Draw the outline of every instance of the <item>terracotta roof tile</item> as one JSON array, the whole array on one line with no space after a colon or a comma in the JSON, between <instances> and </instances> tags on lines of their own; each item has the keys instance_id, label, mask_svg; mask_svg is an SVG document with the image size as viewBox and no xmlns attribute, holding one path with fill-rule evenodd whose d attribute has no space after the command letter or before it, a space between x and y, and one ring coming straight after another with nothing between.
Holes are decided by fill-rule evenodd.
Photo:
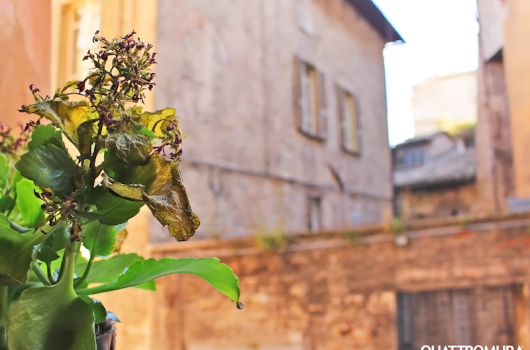
<instances>
[{"instance_id":1,"label":"terracotta roof tile","mask_svg":"<svg viewBox=\"0 0 530 350\"><path fill-rule=\"evenodd\" d=\"M476 173L475 158L475 150L469 150L462 153L453 152L432 160L420 166L412 168L394 171L393 177L395 187L400 187L423 188L440 185L465 183L474 181Z\"/></svg>"}]
</instances>

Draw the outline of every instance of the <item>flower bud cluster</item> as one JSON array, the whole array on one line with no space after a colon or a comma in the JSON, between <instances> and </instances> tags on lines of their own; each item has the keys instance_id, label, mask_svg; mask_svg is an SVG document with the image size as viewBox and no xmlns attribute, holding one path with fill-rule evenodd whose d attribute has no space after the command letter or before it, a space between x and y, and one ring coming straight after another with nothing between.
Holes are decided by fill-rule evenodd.
<instances>
[{"instance_id":1,"label":"flower bud cluster","mask_svg":"<svg viewBox=\"0 0 530 350\"><path fill-rule=\"evenodd\" d=\"M81 240L79 234L82 229L80 224L75 214L79 213L77 199L67 195L61 199L48 191L44 191L40 194L35 191L34 193L36 197L45 202L40 206L47 216L43 223L36 229L38 229L47 223L51 226L54 226L62 222L67 221L71 224L70 233L72 243L73 242ZM41 228L41 232L46 233Z\"/></svg>"},{"instance_id":2,"label":"flower bud cluster","mask_svg":"<svg viewBox=\"0 0 530 350\"><path fill-rule=\"evenodd\" d=\"M12 156L18 153L18 151L24 147L30 139L30 135L27 129L21 124L19 124L19 132L15 131L12 127L5 125L0 121L0 153L7 154Z\"/></svg>"},{"instance_id":3,"label":"flower bud cluster","mask_svg":"<svg viewBox=\"0 0 530 350\"><path fill-rule=\"evenodd\" d=\"M179 123L179 119L174 120L166 121L165 120L162 128L163 136L161 139L161 144L157 146L153 147L153 150L158 153L168 157L172 160L179 160L183 153L182 145L183 141L182 131L180 130Z\"/></svg>"}]
</instances>

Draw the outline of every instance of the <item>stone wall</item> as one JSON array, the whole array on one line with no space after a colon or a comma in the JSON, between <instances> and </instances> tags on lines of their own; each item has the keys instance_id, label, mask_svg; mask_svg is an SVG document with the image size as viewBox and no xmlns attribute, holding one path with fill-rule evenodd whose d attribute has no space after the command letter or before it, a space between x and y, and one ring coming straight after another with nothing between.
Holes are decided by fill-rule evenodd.
<instances>
[{"instance_id":1,"label":"stone wall","mask_svg":"<svg viewBox=\"0 0 530 350\"><path fill-rule=\"evenodd\" d=\"M307 230L307 197L321 197L323 228L330 229L380 222L384 212L390 210L391 190L390 154L387 134L384 73L382 52L385 40L344 0L323 1L235 0L228 3L199 0L160 0L158 4L156 108L175 106L181 118L183 131L189 136L185 139L182 169L192 206L202 221L197 237L219 236L225 238L241 237L256 232ZM312 139L299 132L294 111L294 57L309 61L324 74L328 116L328 139L324 142ZM343 152L340 143L340 130L336 88L337 84L350 90L358 99L364 152L360 157ZM307 33L299 29L297 22L298 7L302 2L310 9L314 32ZM154 241L165 236L153 236Z\"/></svg>"},{"instance_id":2,"label":"stone wall","mask_svg":"<svg viewBox=\"0 0 530 350\"><path fill-rule=\"evenodd\" d=\"M506 78L506 69L502 54L493 56L502 47L504 35L502 28L502 14L506 4L488 0L478 1L479 19L482 28L479 37L479 47L480 55L478 75L478 83L479 87L478 96L478 122L475 130L477 177L477 186L479 198L476 208L478 212L504 212L508 211L506 199L515 195L515 181L513 156L512 137L508 84Z\"/></svg>"},{"instance_id":3,"label":"stone wall","mask_svg":"<svg viewBox=\"0 0 530 350\"><path fill-rule=\"evenodd\" d=\"M464 216L472 214L477 206L478 195L479 189L475 183L468 183L466 184L459 184L443 186L436 188L408 190L399 190L396 195L403 208L401 212L406 215L408 220L414 220L436 218L441 218L455 216Z\"/></svg>"},{"instance_id":4,"label":"stone wall","mask_svg":"<svg viewBox=\"0 0 530 350\"><path fill-rule=\"evenodd\" d=\"M455 221L431 222L427 226L419 224L408 227L409 244L403 247L396 246L392 235L381 228L367 228L362 232L325 233L292 237L271 250L260 248L251 240L195 242L154 246L154 256L218 256L239 275L245 310L239 311L226 297L222 296L204 281L194 276L182 275L162 278L158 282L159 291L154 296L152 339L152 349L367 349L397 349L396 304L396 292L408 292L512 285L517 284L520 292L515 294L515 337L520 345L528 346L528 286L530 282L530 238L528 234L530 215L524 215L471 220L465 229Z\"/></svg>"}]
</instances>

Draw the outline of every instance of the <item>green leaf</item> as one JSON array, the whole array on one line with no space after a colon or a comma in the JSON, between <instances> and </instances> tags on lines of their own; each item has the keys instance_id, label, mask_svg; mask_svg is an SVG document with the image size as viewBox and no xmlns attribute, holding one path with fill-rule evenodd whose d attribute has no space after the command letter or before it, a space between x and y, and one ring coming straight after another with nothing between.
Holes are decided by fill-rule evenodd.
<instances>
[{"instance_id":1,"label":"green leaf","mask_svg":"<svg viewBox=\"0 0 530 350\"><path fill-rule=\"evenodd\" d=\"M144 258L135 253L129 254L118 254L106 259L94 261L87 280L88 283L111 283L117 280L119 277L129 266L138 261L144 261ZM78 276L83 274L88 264L76 265L76 273ZM151 284L144 289L156 290L154 283L149 283Z\"/></svg>"},{"instance_id":2,"label":"green leaf","mask_svg":"<svg viewBox=\"0 0 530 350\"><path fill-rule=\"evenodd\" d=\"M69 234L70 227L70 223L64 222L57 227L53 233L49 234L48 238L43 244L43 245L51 248L54 252L58 252L66 247L67 244L70 240L70 232Z\"/></svg>"},{"instance_id":3,"label":"green leaf","mask_svg":"<svg viewBox=\"0 0 530 350\"><path fill-rule=\"evenodd\" d=\"M26 179L21 179L16 185L16 192L17 194L16 205L22 216L25 226L33 228L38 226L46 218L41 208L43 201L35 196L34 191L40 192L40 189L34 185L33 181Z\"/></svg>"},{"instance_id":4,"label":"green leaf","mask_svg":"<svg viewBox=\"0 0 530 350\"><path fill-rule=\"evenodd\" d=\"M15 200L9 195L7 195L0 198L0 213L6 213L12 210L15 205Z\"/></svg>"},{"instance_id":5,"label":"green leaf","mask_svg":"<svg viewBox=\"0 0 530 350\"><path fill-rule=\"evenodd\" d=\"M31 140L27 146L29 151L39 146L43 146L49 143L55 144L55 145L64 150L67 150L62 140L62 135L61 131L56 129L53 125L40 125L31 133Z\"/></svg>"},{"instance_id":6,"label":"green leaf","mask_svg":"<svg viewBox=\"0 0 530 350\"><path fill-rule=\"evenodd\" d=\"M40 232L29 232L33 230L26 229L12 223L2 214L0 214L0 286L15 284L23 284L27 281L33 258L34 250L34 246L40 244L46 240L48 237Z\"/></svg>"},{"instance_id":7,"label":"green leaf","mask_svg":"<svg viewBox=\"0 0 530 350\"><path fill-rule=\"evenodd\" d=\"M126 164L137 165L146 165L149 161L149 154L152 150L152 146L148 137L141 134L117 133L107 134L105 141L105 146L109 151L113 153Z\"/></svg>"},{"instance_id":8,"label":"green leaf","mask_svg":"<svg viewBox=\"0 0 530 350\"><path fill-rule=\"evenodd\" d=\"M37 254L37 258L41 261L47 264L58 259L59 259L60 256L51 248L47 246L43 246Z\"/></svg>"},{"instance_id":9,"label":"green leaf","mask_svg":"<svg viewBox=\"0 0 530 350\"><path fill-rule=\"evenodd\" d=\"M100 216L99 221L106 225L117 225L126 222L137 214L144 203L132 201L115 196L107 190L106 193L96 201L97 212Z\"/></svg>"},{"instance_id":10,"label":"green leaf","mask_svg":"<svg viewBox=\"0 0 530 350\"><path fill-rule=\"evenodd\" d=\"M69 102L53 100L45 100L26 107L26 112L36 114L49 120L56 126L60 128L71 142L79 149L79 140L77 132L78 127L85 121L98 118L97 112L84 101L76 102Z\"/></svg>"},{"instance_id":11,"label":"green leaf","mask_svg":"<svg viewBox=\"0 0 530 350\"><path fill-rule=\"evenodd\" d=\"M2 190L6 188L9 184L9 180L11 173L11 167L7 158L3 153L0 153L0 190Z\"/></svg>"},{"instance_id":12,"label":"green leaf","mask_svg":"<svg viewBox=\"0 0 530 350\"><path fill-rule=\"evenodd\" d=\"M54 145L49 144L45 146L38 146L24 154L15 166L20 171L21 175L33 181L37 186L42 187L51 188L54 193L61 197L72 192L73 190L71 179L76 171L76 165L66 152Z\"/></svg>"},{"instance_id":13,"label":"green leaf","mask_svg":"<svg viewBox=\"0 0 530 350\"><path fill-rule=\"evenodd\" d=\"M108 256L113 252L116 239L116 231L114 226L109 226L101 224L99 221L94 221L84 225L82 233L84 246L90 251L91 255L98 256Z\"/></svg>"},{"instance_id":14,"label":"green leaf","mask_svg":"<svg viewBox=\"0 0 530 350\"><path fill-rule=\"evenodd\" d=\"M96 350L94 327L94 314L90 306L75 294L72 284L73 266L67 262L68 267L60 281L53 286L35 287L24 290L19 299L11 304L7 329L8 341L8 349L13 350Z\"/></svg>"},{"instance_id":15,"label":"green leaf","mask_svg":"<svg viewBox=\"0 0 530 350\"><path fill-rule=\"evenodd\" d=\"M132 131L137 134L139 134L146 135L149 139L151 142L154 138L155 140L155 134L150 130L144 126L140 125L140 127L133 126Z\"/></svg>"},{"instance_id":16,"label":"green leaf","mask_svg":"<svg viewBox=\"0 0 530 350\"><path fill-rule=\"evenodd\" d=\"M201 259L189 258L185 258L177 260L171 257L159 260L151 259L143 261L138 261L132 265L113 283L104 284L100 286L78 290L78 294L83 295L89 295L107 292L135 286L169 274L182 273L192 274L200 277L209 282L212 286L235 302L239 302L240 292L238 284L239 280L230 267L221 263L218 258L207 258Z\"/></svg>"},{"instance_id":17,"label":"green leaf","mask_svg":"<svg viewBox=\"0 0 530 350\"><path fill-rule=\"evenodd\" d=\"M81 299L88 304L92 311L94 315L95 321L97 323L101 322L105 322L107 314L107 312L105 308L101 302L99 300L93 299L87 296L80 296L79 298Z\"/></svg>"}]
</instances>

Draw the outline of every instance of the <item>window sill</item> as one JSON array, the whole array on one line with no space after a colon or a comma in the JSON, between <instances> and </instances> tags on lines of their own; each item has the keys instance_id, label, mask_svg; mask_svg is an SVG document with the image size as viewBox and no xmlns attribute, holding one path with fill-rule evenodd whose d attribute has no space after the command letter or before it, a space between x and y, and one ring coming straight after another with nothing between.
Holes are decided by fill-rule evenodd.
<instances>
[{"instance_id":1,"label":"window sill","mask_svg":"<svg viewBox=\"0 0 530 350\"><path fill-rule=\"evenodd\" d=\"M359 158L362 156L361 152L359 151L354 151L347 148L343 146L341 146L342 151L347 154L354 157Z\"/></svg>"},{"instance_id":2,"label":"window sill","mask_svg":"<svg viewBox=\"0 0 530 350\"><path fill-rule=\"evenodd\" d=\"M327 140L327 138L321 135L316 134L305 130L300 127L299 126L298 130L300 133L309 138L316 141L322 142L326 142Z\"/></svg>"}]
</instances>

